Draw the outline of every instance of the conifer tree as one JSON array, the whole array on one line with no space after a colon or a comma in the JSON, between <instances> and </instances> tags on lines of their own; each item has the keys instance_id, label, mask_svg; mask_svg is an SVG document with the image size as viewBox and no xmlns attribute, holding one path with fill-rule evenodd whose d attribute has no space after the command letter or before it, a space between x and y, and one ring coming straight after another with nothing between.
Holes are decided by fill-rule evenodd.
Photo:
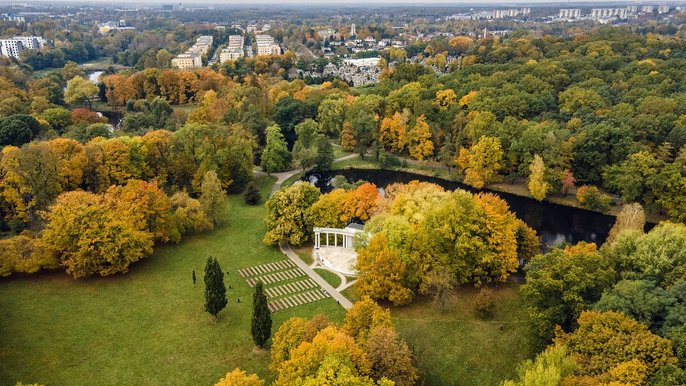
<instances>
[{"instance_id":1,"label":"conifer tree","mask_svg":"<svg viewBox=\"0 0 686 386\"><path fill-rule=\"evenodd\" d=\"M271 334L272 321L271 314L268 308L267 299L263 289L263 285L261 281L258 281L255 287L255 290L253 296L253 308L251 330L252 337L256 345L263 348Z\"/></svg>"},{"instance_id":2,"label":"conifer tree","mask_svg":"<svg viewBox=\"0 0 686 386\"><path fill-rule=\"evenodd\" d=\"M227 304L226 293L226 288L223 281L224 275L216 258L209 256L205 268L204 283L205 281L205 310L213 316L213 320L216 321L217 315Z\"/></svg>"},{"instance_id":3,"label":"conifer tree","mask_svg":"<svg viewBox=\"0 0 686 386\"><path fill-rule=\"evenodd\" d=\"M262 198L261 194L253 180L247 186L245 191L243 195L245 203L251 205L255 205L259 203Z\"/></svg>"}]
</instances>

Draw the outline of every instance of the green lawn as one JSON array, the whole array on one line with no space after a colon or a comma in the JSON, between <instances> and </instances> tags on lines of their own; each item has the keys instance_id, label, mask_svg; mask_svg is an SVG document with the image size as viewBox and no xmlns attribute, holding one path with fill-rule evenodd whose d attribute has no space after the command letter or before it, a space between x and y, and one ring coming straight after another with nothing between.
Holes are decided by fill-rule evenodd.
<instances>
[{"instance_id":1,"label":"green lawn","mask_svg":"<svg viewBox=\"0 0 686 386\"><path fill-rule=\"evenodd\" d=\"M291 246L292 249L306 264L311 265L313 262L312 252L313 244L310 242L308 242L303 245L297 247L295 246Z\"/></svg>"},{"instance_id":2,"label":"green lawn","mask_svg":"<svg viewBox=\"0 0 686 386\"><path fill-rule=\"evenodd\" d=\"M518 292L518 284L507 283L496 290L497 307L493 319L483 320L475 316L473 310L474 295L478 292L473 288L459 288L448 301L445 311L441 311L429 298L418 298L411 305L392 309L394 322L402 337L407 341L414 353L418 366L428 385L456 385L465 386L498 385L501 380L513 377L520 362L533 354L530 329L525 306Z\"/></svg>"},{"instance_id":3,"label":"green lawn","mask_svg":"<svg viewBox=\"0 0 686 386\"><path fill-rule=\"evenodd\" d=\"M254 349L250 334L251 290L235 271L240 268L283 259L279 250L262 245L264 206L246 206L241 196L232 196L226 211L227 223L211 233L187 237L179 244L158 247L153 255L130 267L130 273L75 281L62 272L41 273L31 276L0 279L0 385L11 385L18 381L54 385L210 385L236 367L259 374L262 378L271 379L268 369L269 352ZM229 304L215 325L203 309L203 267L208 254L217 257L224 271L230 272L227 278ZM345 311L330 298L274 314L274 331L285 319L296 315L308 318L322 312L335 321L341 321ZM266 198L274 179L258 178L262 193ZM199 281L193 286L190 275L194 268Z\"/></svg>"},{"instance_id":4,"label":"green lawn","mask_svg":"<svg viewBox=\"0 0 686 386\"><path fill-rule=\"evenodd\" d=\"M320 268L316 268L313 270L333 287L336 288L341 284L341 280L339 276L332 272L325 269Z\"/></svg>"}]
</instances>

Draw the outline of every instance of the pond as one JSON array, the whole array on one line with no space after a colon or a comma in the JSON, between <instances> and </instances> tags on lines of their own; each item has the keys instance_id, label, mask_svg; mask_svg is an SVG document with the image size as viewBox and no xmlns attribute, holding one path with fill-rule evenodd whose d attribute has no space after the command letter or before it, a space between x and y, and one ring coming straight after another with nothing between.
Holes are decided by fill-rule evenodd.
<instances>
[{"instance_id":1,"label":"pond","mask_svg":"<svg viewBox=\"0 0 686 386\"><path fill-rule=\"evenodd\" d=\"M544 247L550 246L564 242L575 243L582 241L593 242L600 244L604 242L614 222L615 218L611 216L583 209L570 207L547 202L541 202L528 198L507 193L491 191L487 189L478 190L458 182L406 172L377 169L352 169L308 173L304 178L325 192L332 190L331 181L335 175L342 175L350 182L362 180L371 182L382 188L392 183L405 183L415 180L424 181L437 184L448 190L463 189L473 193L481 191L497 194L509 204L511 210L521 219L538 232L542 239Z\"/></svg>"}]
</instances>

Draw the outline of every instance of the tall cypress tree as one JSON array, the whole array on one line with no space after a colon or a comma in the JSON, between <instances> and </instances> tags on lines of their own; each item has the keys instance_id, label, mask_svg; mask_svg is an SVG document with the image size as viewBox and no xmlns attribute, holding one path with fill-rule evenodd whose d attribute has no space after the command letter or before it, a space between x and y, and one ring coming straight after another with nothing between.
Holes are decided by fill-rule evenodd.
<instances>
[{"instance_id":1,"label":"tall cypress tree","mask_svg":"<svg viewBox=\"0 0 686 386\"><path fill-rule=\"evenodd\" d=\"M214 320L216 321L217 315L227 304L226 293L226 288L223 279L224 275L216 258L209 256L205 268L204 283L205 281L205 310L212 315Z\"/></svg>"},{"instance_id":2,"label":"tall cypress tree","mask_svg":"<svg viewBox=\"0 0 686 386\"><path fill-rule=\"evenodd\" d=\"M271 314L268 308L267 298L264 293L262 281L258 281L253 295L253 307L251 329L251 334L256 345L263 348L271 334L272 322Z\"/></svg>"}]
</instances>

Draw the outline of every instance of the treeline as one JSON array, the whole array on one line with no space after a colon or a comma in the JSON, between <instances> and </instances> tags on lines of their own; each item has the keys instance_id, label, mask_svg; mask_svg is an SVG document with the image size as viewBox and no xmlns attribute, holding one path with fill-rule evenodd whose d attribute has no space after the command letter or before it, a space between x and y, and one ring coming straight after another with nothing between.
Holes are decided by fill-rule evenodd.
<instances>
[{"instance_id":1,"label":"treeline","mask_svg":"<svg viewBox=\"0 0 686 386\"><path fill-rule=\"evenodd\" d=\"M642 208L636 203L623 208L607 242L599 250L595 244L583 243L557 247L533 258L525 268L527 281L520 289L528 304L536 335L542 346L554 341L555 347L545 351L534 361L523 365L519 381L504 383L508 386L526 385L525 379L547 375L555 385L570 384L611 384L615 382L634 385L668 386L686 383L686 259L684 252L686 241L686 225L663 222L647 233L642 232L645 222Z\"/></svg>"},{"instance_id":2,"label":"treeline","mask_svg":"<svg viewBox=\"0 0 686 386\"><path fill-rule=\"evenodd\" d=\"M63 206L65 213L78 210L81 201L92 200L85 210L92 207L115 214L121 211L119 207L109 205L108 195L119 186L128 186L132 180L145 181L160 191L167 201L162 212L176 213L179 206L174 207L172 202L178 202L184 215L197 219L185 226L185 220L177 222L176 228L186 230L207 229L202 218L198 218L189 207L197 207L192 198L202 196L209 173L215 176L218 191L241 192L252 179L253 140L251 135L239 126L189 124L174 132L160 130L149 132L142 136L129 137L125 136L108 139L98 137L84 144L75 140L64 138L28 143L21 147L7 146L3 149L0 170L2 174L0 181L0 211L3 229L18 232L24 229L32 235L50 234L47 230L55 221L51 214ZM167 235L158 241L179 241L176 235L186 232L166 230ZM20 266L11 262L17 256L4 255L5 264ZM216 221L215 209L205 214L212 222ZM138 255L150 253L144 247ZM163 226L156 220L150 220L157 226ZM141 224L135 219L127 223ZM79 240L71 240L77 248ZM11 273L13 269L9 267L4 273ZM48 211L47 219L42 213ZM9 239L4 241L13 242L18 240Z\"/></svg>"}]
</instances>

